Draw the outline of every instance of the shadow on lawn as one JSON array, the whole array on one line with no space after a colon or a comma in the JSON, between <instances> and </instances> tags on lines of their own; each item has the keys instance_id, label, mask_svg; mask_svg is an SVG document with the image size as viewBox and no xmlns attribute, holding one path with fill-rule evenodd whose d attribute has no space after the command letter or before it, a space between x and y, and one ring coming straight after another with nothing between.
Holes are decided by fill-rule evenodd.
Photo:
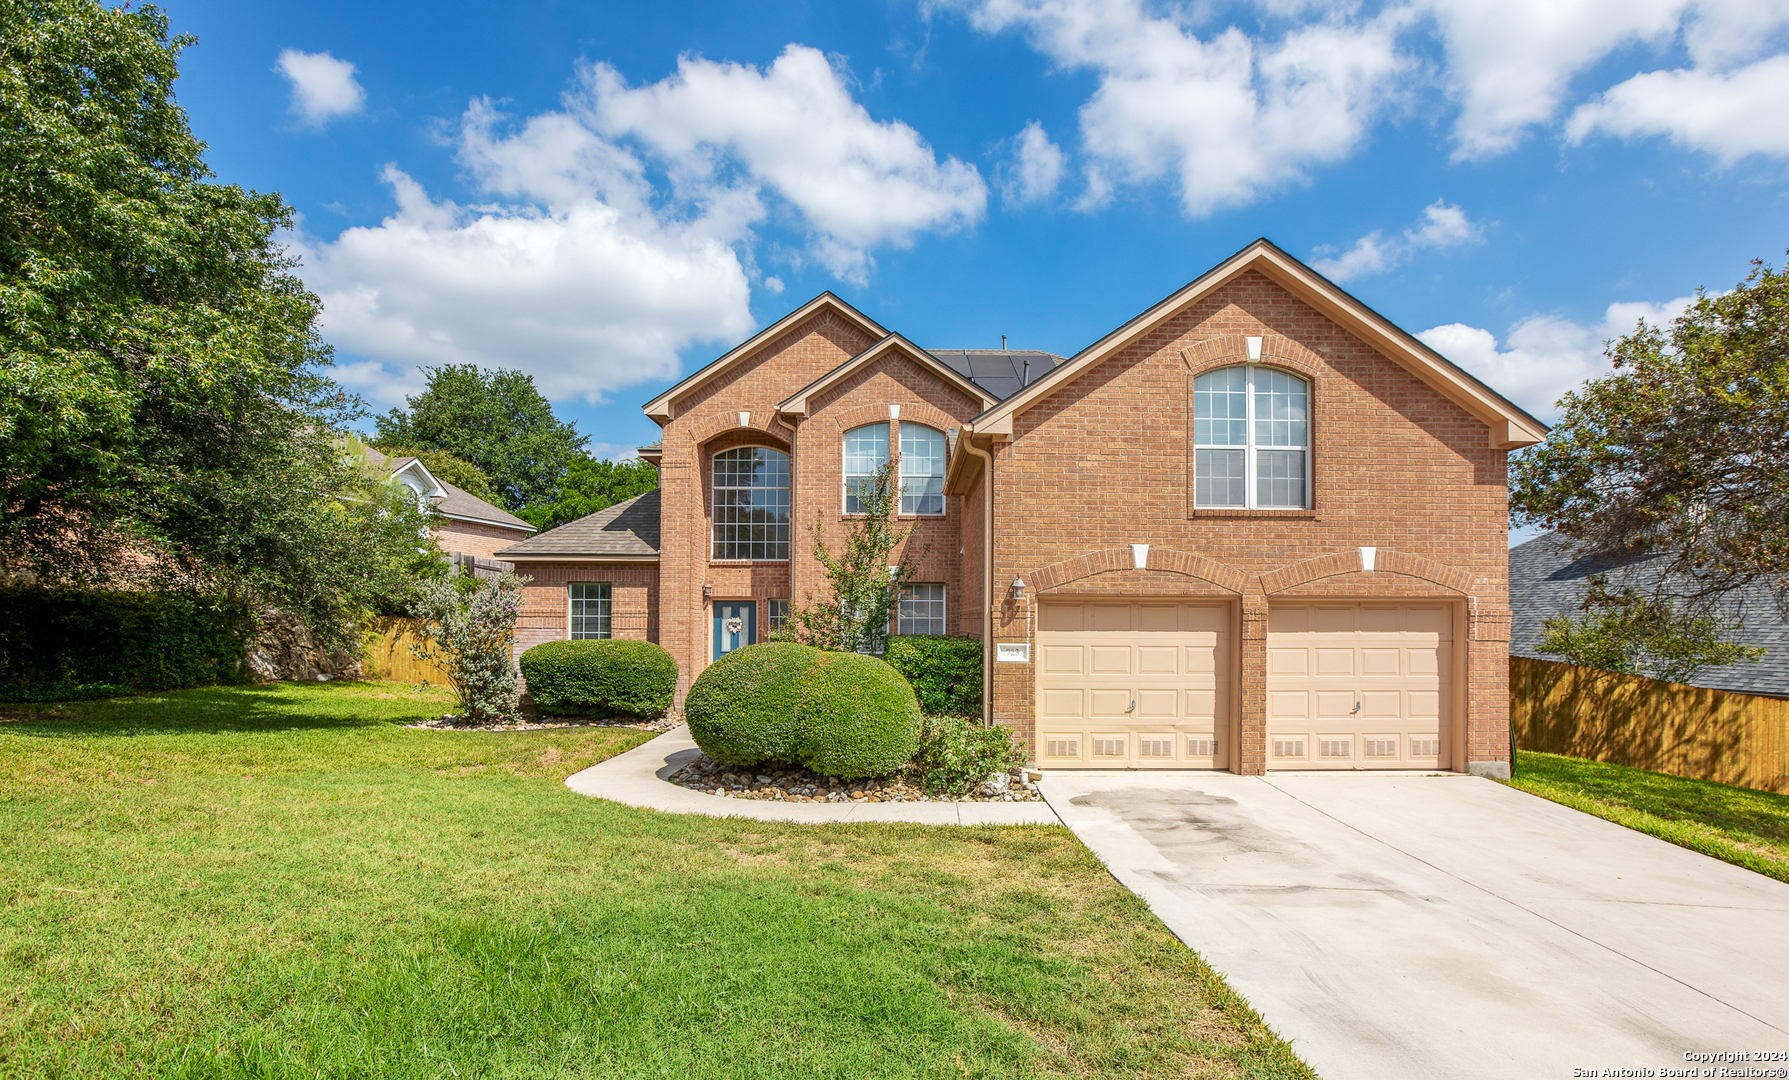
<instances>
[{"instance_id":1,"label":"shadow on lawn","mask_svg":"<svg viewBox=\"0 0 1789 1080\"><path fill-rule=\"evenodd\" d=\"M0 723L9 734L43 738L270 732L316 729L354 729L410 722L441 713L445 703L420 696L405 684L343 681L321 684L269 683L151 692L126 697L61 703L0 705Z\"/></svg>"}]
</instances>

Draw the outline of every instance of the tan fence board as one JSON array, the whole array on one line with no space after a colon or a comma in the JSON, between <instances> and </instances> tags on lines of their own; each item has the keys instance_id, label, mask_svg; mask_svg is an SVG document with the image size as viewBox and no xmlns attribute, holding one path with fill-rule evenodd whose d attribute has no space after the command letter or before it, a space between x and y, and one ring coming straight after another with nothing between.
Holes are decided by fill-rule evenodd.
<instances>
[{"instance_id":1,"label":"tan fence board","mask_svg":"<svg viewBox=\"0 0 1789 1080\"><path fill-rule=\"evenodd\" d=\"M1789 700L1699 688L1513 655L1510 659L1510 717L1519 748L1573 756L1780 793L1789 791Z\"/></svg>"},{"instance_id":2,"label":"tan fence board","mask_svg":"<svg viewBox=\"0 0 1789 1080\"><path fill-rule=\"evenodd\" d=\"M377 620L369 627L363 648L363 663L366 678L417 684L425 681L433 686L450 686L448 675L438 664L416 660L410 646L417 641L417 631L422 621L414 619L386 618Z\"/></svg>"}]
</instances>

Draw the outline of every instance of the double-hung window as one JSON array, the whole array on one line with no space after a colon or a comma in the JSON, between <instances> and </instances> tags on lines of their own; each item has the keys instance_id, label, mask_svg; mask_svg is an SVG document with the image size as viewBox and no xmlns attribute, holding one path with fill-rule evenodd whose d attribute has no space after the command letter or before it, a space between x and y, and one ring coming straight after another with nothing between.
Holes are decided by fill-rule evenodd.
<instances>
[{"instance_id":1,"label":"double-hung window","mask_svg":"<svg viewBox=\"0 0 1789 1080\"><path fill-rule=\"evenodd\" d=\"M896 632L900 635L945 635L945 584L910 584L901 586L897 609Z\"/></svg>"},{"instance_id":2,"label":"double-hung window","mask_svg":"<svg viewBox=\"0 0 1789 1080\"><path fill-rule=\"evenodd\" d=\"M612 610L611 583L570 583L569 588L570 618L570 636L573 640L592 639L607 639L611 637L611 614Z\"/></svg>"},{"instance_id":3,"label":"double-hung window","mask_svg":"<svg viewBox=\"0 0 1789 1080\"><path fill-rule=\"evenodd\" d=\"M1300 377L1268 367L1235 366L1201 374L1194 379L1194 505L1203 508L1304 509L1310 506L1309 463L1309 384Z\"/></svg>"},{"instance_id":4,"label":"double-hung window","mask_svg":"<svg viewBox=\"0 0 1789 1080\"><path fill-rule=\"evenodd\" d=\"M785 561L789 560L790 474L788 454L766 447L742 447L715 454L712 467L712 495L713 559L721 560Z\"/></svg>"},{"instance_id":5,"label":"double-hung window","mask_svg":"<svg viewBox=\"0 0 1789 1080\"><path fill-rule=\"evenodd\" d=\"M887 464L889 453L889 424L877 423L859 427L847 432L844 437L844 513L849 514L867 513L866 499L874 489L877 473Z\"/></svg>"},{"instance_id":6,"label":"double-hung window","mask_svg":"<svg viewBox=\"0 0 1789 1080\"><path fill-rule=\"evenodd\" d=\"M902 422L900 426L900 454L901 514L925 516L942 516L945 512L943 490L946 448L944 433L930 427Z\"/></svg>"}]
</instances>

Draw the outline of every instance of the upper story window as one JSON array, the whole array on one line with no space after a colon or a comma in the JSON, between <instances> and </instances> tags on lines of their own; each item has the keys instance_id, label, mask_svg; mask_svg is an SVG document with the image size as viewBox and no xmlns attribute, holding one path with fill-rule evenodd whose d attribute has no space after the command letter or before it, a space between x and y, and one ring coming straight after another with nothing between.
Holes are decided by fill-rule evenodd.
<instances>
[{"instance_id":1,"label":"upper story window","mask_svg":"<svg viewBox=\"0 0 1789 1080\"><path fill-rule=\"evenodd\" d=\"M903 422L900 426L900 474L901 496L900 514L941 517L945 511L943 490L946 449L944 433L932 428Z\"/></svg>"},{"instance_id":2,"label":"upper story window","mask_svg":"<svg viewBox=\"0 0 1789 1080\"><path fill-rule=\"evenodd\" d=\"M766 447L742 447L715 454L712 464L712 498L713 558L717 560L785 561L789 559L790 481L789 455Z\"/></svg>"},{"instance_id":3,"label":"upper story window","mask_svg":"<svg viewBox=\"0 0 1789 1080\"><path fill-rule=\"evenodd\" d=\"M1309 505L1309 407L1308 382L1276 368L1236 366L1200 374L1194 381L1195 507L1216 508L1306 509Z\"/></svg>"},{"instance_id":4,"label":"upper story window","mask_svg":"<svg viewBox=\"0 0 1789 1080\"><path fill-rule=\"evenodd\" d=\"M873 490L876 475L889 459L889 424L877 423L853 429L844 435L844 512L848 514L866 513L864 498Z\"/></svg>"}]
</instances>

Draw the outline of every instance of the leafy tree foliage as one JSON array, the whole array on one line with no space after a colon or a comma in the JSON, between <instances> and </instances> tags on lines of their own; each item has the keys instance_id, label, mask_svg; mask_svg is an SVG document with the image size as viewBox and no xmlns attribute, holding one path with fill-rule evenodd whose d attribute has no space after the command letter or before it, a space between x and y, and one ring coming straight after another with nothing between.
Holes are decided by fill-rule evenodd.
<instances>
[{"instance_id":1,"label":"leafy tree foliage","mask_svg":"<svg viewBox=\"0 0 1789 1080\"><path fill-rule=\"evenodd\" d=\"M461 710L457 719L462 724L481 726L508 721L517 713L519 692L516 663L512 657L515 628L525 579L508 571L487 580L462 577L435 580L424 587L412 610L423 622L418 642L411 647L415 658L437 664L446 671Z\"/></svg>"},{"instance_id":2,"label":"leafy tree foliage","mask_svg":"<svg viewBox=\"0 0 1789 1080\"><path fill-rule=\"evenodd\" d=\"M542 531L558 527L655 489L659 486L659 470L645 460L615 462L595 459L580 454L574 458L560 482L555 502L528 506L519 515Z\"/></svg>"},{"instance_id":3,"label":"leafy tree foliage","mask_svg":"<svg viewBox=\"0 0 1789 1080\"><path fill-rule=\"evenodd\" d=\"M1660 553L1662 571L1644 600L1627 592L1593 591L1588 610L1605 616L1577 634L1623 635L1622 656L1695 654L1710 627L1717 637L1732 626L1733 612L1749 586L1760 586L1789 614L1789 386L1789 275L1758 262L1734 291L1716 297L1705 293L1665 332L1643 323L1608 347L1615 371L1562 398L1562 415L1547 442L1519 453L1511 462L1511 508L1516 521L1559 531L1582 554ZM1662 654L1660 633L1686 634Z\"/></svg>"},{"instance_id":4,"label":"leafy tree foliage","mask_svg":"<svg viewBox=\"0 0 1789 1080\"><path fill-rule=\"evenodd\" d=\"M390 458L415 457L437 478L487 502L497 503L498 497L490 478L478 466L447 452L387 443L371 447Z\"/></svg>"},{"instance_id":5,"label":"leafy tree foliage","mask_svg":"<svg viewBox=\"0 0 1789 1080\"><path fill-rule=\"evenodd\" d=\"M377 443L444 451L475 465L491 479L499 503L512 513L556 500L560 482L587 440L572 424L558 420L528 374L508 369L482 370L471 364L423 368L428 381L422 393L407 399L408 413L395 409L377 420Z\"/></svg>"},{"instance_id":6,"label":"leafy tree foliage","mask_svg":"<svg viewBox=\"0 0 1789 1080\"><path fill-rule=\"evenodd\" d=\"M87 0L0 0L0 501L0 570L49 582L116 579L125 564L145 575L248 596L298 611L332 645L349 641L359 610L393 601L412 565L430 561L416 539L425 522L414 505L366 483L335 448L333 431L357 415L357 404L324 376L330 353L316 332L317 298L303 289L274 235L293 219L280 197L214 183L173 93L179 54L193 39L170 36L167 18L151 6L133 12Z\"/></svg>"},{"instance_id":7,"label":"leafy tree foliage","mask_svg":"<svg viewBox=\"0 0 1789 1080\"><path fill-rule=\"evenodd\" d=\"M824 568L832 595L823 598L805 597L778 636L831 651L860 652L881 656L887 648L891 615L903 585L910 581L917 568L910 553L891 565L890 557L912 531L895 527L897 498L892 460L883 464L873 479L856 492L863 514L851 521L843 550L835 555L825 541L824 516L817 517L812 527L814 541L813 556Z\"/></svg>"},{"instance_id":8,"label":"leafy tree foliage","mask_svg":"<svg viewBox=\"0 0 1789 1080\"><path fill-rule=\"evenodd\" d=\"M1583 605L1588 614L1581 622L1561 613L1543 622L1544 636L1538 651L1577 665L1684 684L1704 669L1761 659L1766 650L1723 640L1724 622L1719 619L1679 612L1670 601L1630 588L1611 591L1604 576L1593 577Z\"/></svg>"}]
</instances>

